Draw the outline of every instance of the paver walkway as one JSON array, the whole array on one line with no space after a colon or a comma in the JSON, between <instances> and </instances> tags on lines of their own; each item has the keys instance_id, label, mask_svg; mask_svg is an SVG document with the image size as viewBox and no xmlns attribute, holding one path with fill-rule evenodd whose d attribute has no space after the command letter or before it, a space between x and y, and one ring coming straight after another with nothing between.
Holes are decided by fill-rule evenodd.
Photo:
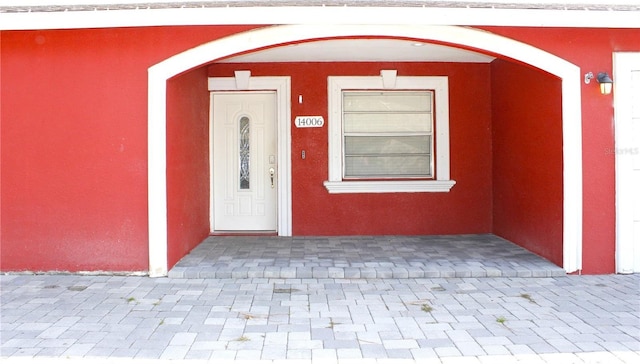
<instances>
[{"instance_id":1,"label":"paver walkway","mask_svg":"<svg viewBox=\"0 0 640 364\"><path fill-rule=\"evenodd\" d=\"M640 363L640 275L574 276L532 278L512 277L367 279L301 278L246 278L202 279L59 275L0 275L0 361L4 363L118 363L165 362L173 359L190 363L208 362L221 363L421 363Z\"/></svg>"},{"instance_id":2,"label":"paver walkway","mask_svg":"<svg viewBox=\"0 0 640 364\"><path fill-rule=\"evenodd\" d=\"M508 241L494 235L414 236L300 237L262 237L258 236L230 237L209 237L179 262L168 274L173 278L411 278L468 277L548 277L565 275L564 269Z\"/></svg>"}]
</instances>

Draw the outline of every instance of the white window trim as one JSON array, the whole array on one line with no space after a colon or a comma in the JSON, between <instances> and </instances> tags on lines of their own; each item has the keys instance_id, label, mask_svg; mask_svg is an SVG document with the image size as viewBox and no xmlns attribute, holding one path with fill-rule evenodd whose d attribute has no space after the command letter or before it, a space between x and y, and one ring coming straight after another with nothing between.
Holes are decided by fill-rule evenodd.
<instances>
[{"instance_id":1,"label":"white window trim","mask_svg":"<svg viewBox=\"0 0 640 364\"><path fill-rule=\"evenodd\" d=\"M381 193L404 192L449 192L456 182L450 179L449 124L449 110L448 77L444 76L400 76L395 78L395 83L384 82L384 76L329 76L328 81L328 102L329 112L328 116L329 176L324 185L330 193ZM435 156L436 168L434 180L415 180L363 181L343 180L342 171L342 94L343 90L369 90L371 89L424 90L433 90L435 94Z\"/></svg>"}]
</instances>

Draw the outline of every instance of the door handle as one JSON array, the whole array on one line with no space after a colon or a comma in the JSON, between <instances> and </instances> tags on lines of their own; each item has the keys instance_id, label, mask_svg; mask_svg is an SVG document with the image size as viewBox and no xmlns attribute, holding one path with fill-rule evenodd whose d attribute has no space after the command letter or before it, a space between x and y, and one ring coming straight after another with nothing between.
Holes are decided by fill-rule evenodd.
<instances>
[{"instance_id":1,"label":"door handle","mask_svg":"<svg viewBox=\"0 0 640 364\"><path fill-rule=\"evenodd\" d=\"M274 188L274 182L275 170L272 166L269 170L271 182L271 188Z\"/></svg>"}]
</instances>

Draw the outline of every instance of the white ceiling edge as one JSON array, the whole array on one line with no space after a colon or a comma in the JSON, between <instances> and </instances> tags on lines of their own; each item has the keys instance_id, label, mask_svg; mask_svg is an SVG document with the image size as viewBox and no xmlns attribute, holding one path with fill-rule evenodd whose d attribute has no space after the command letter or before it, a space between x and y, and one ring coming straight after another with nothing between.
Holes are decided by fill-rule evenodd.
<instances>
[{"instance_id":1,"label":"white ceiling edge","mask_svg":"<svg viewBox=\"0 0 640 364\"><path fill-rule=\"evenodd\" d=\"M195 2L193 0L0 0L0 6L54 6L77 5L106 5L129 4L147 4L170 3L178 4L183 3L187 4ZM527 1L528 4L546 5L582 5L607 5L611 6L616 5L640 5L640 0L546 0L538 0L536 1ZM516 0L455 0L456 3L483 4L517 4L523 2ZM217 0L208 0L213 4ZM223 0L216 2L225 3Z\"/></svg>"},{"instance_id":2,"label":"white ceiling edge","mask_svg":"<svg viewBox=\"0 0 640 364\"><path fill-rule=\"evenodd\" d=\"M276 62L408 62L450 62L489 63L496 58L484 54L463 49L448 46L405 40L383 39L335 39L300 43L266 49L221 60L217 63L253 63Z\"/></svg>"},{"instance_id":3,"label":"white ceiling edge","mask_svg":"<svg viewBox=\"0 0 640 364\"><path fill-rule=\"evenodd\" d=\"M240 25L244 24L265 25L321 24L326 26L339 25L407 25L411 24L428 25L543 27L608 28L640 28L640 11L584 10L523 9L509 8L447 8L417 7L297 6L273 6L265 7L164 8L160 9L144 8L125 10L95 10L27 12L0 12L0 30L77 29L92 28L209 25Z\"/></svg>"}]
</instances>

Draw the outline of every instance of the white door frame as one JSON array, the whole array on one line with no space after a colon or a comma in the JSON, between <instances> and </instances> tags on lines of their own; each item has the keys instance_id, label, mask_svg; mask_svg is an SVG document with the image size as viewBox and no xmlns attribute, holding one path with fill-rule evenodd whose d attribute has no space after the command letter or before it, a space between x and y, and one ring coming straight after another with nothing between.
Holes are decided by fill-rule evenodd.
<instances>
[{"instance_id":1,"label":"white door frame","mask_svg":"<svg viewBox=\"0 0 640 364\"><path fill-rule=\"evenodd\" d=\"M640 193L632 178L632 169L634 153L638 153L640 146L633 145L632 130L629 122L632 118L632 107L633 103L632 84L630 77L631 70L640 70L640 52L615 52L613 55L614 101L615 117L615 148L612 152L615 157L616 217L616 273L631 273L640 271L640 268L634 258L639 247L634 242L634 224L629 218L634 216L634 208L640 208L634 205L634 199L630 198L635 193Z\"/></svg>"},{"instance_id":2,"label":"white door frame","mask_svg":"<svg viewBox=\"0 0 640 364\"><path fill-rule=\"evenodd\" d=\"M209 77L208 82L208 88L210 92L210 107L213 108L213 93L221 91L276 91L276 109L277 171L277 231L280 236L291 236L291 202L291 160L290 155L291 135L290 110L290 77L286 76L280 77L251 77L247 71L236 72L236 77ZM213 180L213 133L209 132L210 184ZM210 189L210 231L214 232L214 190ZM213 131L213 113L210 109L209 130Z\"/></svg>"},{"instance_id":3,"label":"white door frame","mask_svg":"<svg viewBox=\"0 0 640 364\"><path fill-rule=\"evenodd\" d=\"M167 227L166 144L166 94L167 80L179 74L231 55L274 46L301 41L337 37L368 37L375 36L394 37L439 42L482 50L507 57L533 66L556 76L561 80L562 101L563 157L563 267L567 273L582 270L582 155L581 72L579 67L555 55L521 42L482 30L468 27L441 25L389 24L336 24L329 26L322 24L300 24L271 26L243 32L209 42L175 55L153 66L148 69L148 184L149 242L149 276L167 276ZM279 158L291 158L289 143L284 151L279 151ZM292 230L280 230L280 235L290 235Z\"/></svg>"}]
</instances>

